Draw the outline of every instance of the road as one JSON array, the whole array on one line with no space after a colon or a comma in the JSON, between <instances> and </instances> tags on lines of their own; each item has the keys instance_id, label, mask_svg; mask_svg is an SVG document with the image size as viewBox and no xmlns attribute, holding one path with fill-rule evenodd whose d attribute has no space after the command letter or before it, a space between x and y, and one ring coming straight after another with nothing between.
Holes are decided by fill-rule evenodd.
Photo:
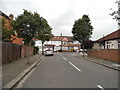
<instances>
[{"instance_id":1,"label":"road","mask_svg":"<svg viewBox=\"0 0 120 90\"><path fill-rule=\"evenodd\" d=\"M21 84L18 85L18 87L25 88L99 88L102 90L104 90L104 88L118 88L118 71L110 69L110 68L105 67L98 64L93 63L89 61L84 60L76 57L75 56L76 53L55 53L54 56L47 56L42 60L40 64L38 64L36 68L23 80Z\"/></svg>"}]
</instances>

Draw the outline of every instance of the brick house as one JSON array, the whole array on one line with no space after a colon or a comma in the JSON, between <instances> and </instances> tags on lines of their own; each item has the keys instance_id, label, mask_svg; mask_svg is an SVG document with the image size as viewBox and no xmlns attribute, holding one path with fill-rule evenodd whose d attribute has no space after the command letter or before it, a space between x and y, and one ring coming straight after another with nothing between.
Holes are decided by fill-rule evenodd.
<instances>
[{"instance_id":1,"label":"brick house","mask_svg":"<svg viewBox=\"0 0 120 90\"><path fill-rule=\"evenodd\" d=\"M11 22L14 18L15 17L11 14L8 16L4 13L1 11L0 12L0 19L5 19L5 25L7 30L13 30L13 27L11 26ZM20 38L19 37L18 39L17 34L16 32L14 36L10 36L13 37L11 39L13 44L14 43L20 45L24 44L23 43L22 40L24 39Z\"/></svg>"},{"instance_id":2,"label":"brick house","mask_svg":"<svg viewBox=\"0 0 120 90\"><path fill-rule=\"evenodd\" d=\"M104 60L109 60L117 62L120 62L120 29L118 30L117 30L99 39L95 41L93 48L93 49L88 50L88 56L99 58L106 59Z\"/></svg>"},{"instance_id":3,"label":"brick house","mask_svg":"<svg viewBox=\"0 0 120 90\"><path fill-rule=\"evenodd\" d=\"M93 48L96 49L120 49L120 30L117 30L113 32L95 41Z\"/></svg>"},{"instance_id":4,"label":"brick house","mask_svg":"<svg viewBox=\"0 0 120 90\"><path fill-rule=\"evenodd\" d=\"M78 50L80 47L80 45L78 41L74 41L72 38L72 36L54 36L54 37L50 39L51 40L45 43L46 48L48 45L52 45L53 46L53 50L58 51L59 50L66 51L70 51L71 49Z\"/></svg>"},{"instance_id":5,"label":"brick house","mask_svg":"<svg viewBox=\"0 0 120 90\"><path fill-rule=\"evenodd\" d=\"M44 45L45 49L51 49L55 51L60 51L58 50L66 51L70 51L72 49L76 50L80 49L80 43L78 41L74 41L72 38L72 36L54 36L54 37L50 39L50 40L45 42ZM36 47L37 45L40 49L41 51L41 41L36 41Z\"/></svg>"}]
</instances>

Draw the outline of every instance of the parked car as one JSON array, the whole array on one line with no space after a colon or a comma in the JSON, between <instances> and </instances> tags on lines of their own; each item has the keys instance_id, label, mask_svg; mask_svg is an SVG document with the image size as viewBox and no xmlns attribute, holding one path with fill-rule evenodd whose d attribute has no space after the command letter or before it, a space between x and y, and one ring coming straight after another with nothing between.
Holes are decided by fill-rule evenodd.
<instances>
[{"instance_id":1,"label":"parked car","mask_svg":"<svg viewBox=\"0 0 120 90\"><path fill-rule=\"evenodd\" d=\"M53 56L53 50L46 50L45 52L45 56L50 56L48 55Z\"/></svg>"},{"instance_id":2,"label":"parked car","mask_svg":"<svg viewBox=\"0 0 120 90\"><path fill-rule=\"evenodd\" d=\"M78 50L78 52L83 52L83 49L79 49L81 50ZM84 49L84 52L87 53L87 49Z\"/></svg>"},{"instance_id":3,"label":"parked car","mask_svg":"<svg viewBox=\"0 0 120 90\"><path fill-rule=\"evenodd\" d=\"M83 52L83 49L80 49L79 52Z\"/></svg>"},{"instance_id":4,"label":"parked car","mask_svg":"<svg viewBox=\"0 0 120 90\"><path fill-rule=\"evenodd\" d=\"M54 49L53 51L56 52L58 51Z\"/></svg>"}]
</instances>

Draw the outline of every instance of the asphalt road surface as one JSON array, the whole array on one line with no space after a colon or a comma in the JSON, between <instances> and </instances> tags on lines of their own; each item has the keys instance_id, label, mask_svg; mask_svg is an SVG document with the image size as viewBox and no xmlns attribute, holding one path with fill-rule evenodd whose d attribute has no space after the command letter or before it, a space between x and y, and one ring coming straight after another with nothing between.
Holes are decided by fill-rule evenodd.
<instances>
[{"instance_id":1,"label":"asphalt road surface","mask_svg":"<svg viewBox=\"0 0 120 90\"><path fill-rule=\"evenodd\" d=\"M110 68L105 67L98 64L93 63L89 61L84 60L76 57L75 56L76 53L55 53L54 56L46 56L41 62L21 83L21 84L18 85L19 88L99 88L102 90L104 90L104 88L118 88L118 71L110 69Z\"/></svg>"}]
</instances>

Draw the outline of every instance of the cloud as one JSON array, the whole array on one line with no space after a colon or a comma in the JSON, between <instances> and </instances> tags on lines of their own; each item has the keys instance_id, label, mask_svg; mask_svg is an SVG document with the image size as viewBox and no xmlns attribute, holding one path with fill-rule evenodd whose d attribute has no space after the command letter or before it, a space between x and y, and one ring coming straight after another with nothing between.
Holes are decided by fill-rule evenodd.
<instances>
[{"instance_id":1,"label":"cloud","mask_svg":"<svg viewBox=\"0 0 120 90\"><path fill-rule=\"evenodd\" d=\"M46 19L47 19L48 22L53 29L53 31L52 31L54 35L60 35L60 33L63 33L63 35L72 35L71 31L75 20L76 20L82 17L83 14L88 14L91 20L92 24L94 28L92 38L90 39L95 40L100 38L104 35L106 35L116 30L117 28L117 23L114 19L113 21L112 17L108 14L111 13L110 8L113 8L113 12L115 10L117 10L117 4L115 4L115 0L78 0L0 0L0 6L1 10L7 14L8 15L12 13L12 14L16 16L21 14L22 12L23 14L23 9L25 9L29 10L33 12L37 12Z\"/></svg>"}]
</instances>

